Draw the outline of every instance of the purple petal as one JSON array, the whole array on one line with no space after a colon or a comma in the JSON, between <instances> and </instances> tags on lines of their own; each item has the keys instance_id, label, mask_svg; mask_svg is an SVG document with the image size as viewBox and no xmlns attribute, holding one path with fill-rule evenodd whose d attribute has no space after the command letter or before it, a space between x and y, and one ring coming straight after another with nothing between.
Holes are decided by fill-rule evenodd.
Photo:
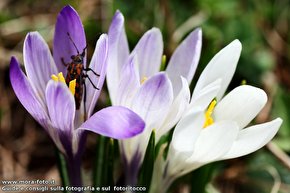
<instances>
[{"instance_id":1,"label":"purple petal","mask_svg":"<svg viewBox=\"0 0 290 193\"><path fill-rule=\"evenodd\" d=\"M47 118L48 120L47 114L44 107L44 104L41 103L41 99L36 95L32 87L27 78L22 71L15 57L11 57L10 68L10 81L16 95L21 103L32 116L46 129L48 129L46 123Z\"/></svg>"},{"instance_id":2,"label":"purple petal","mask_svg":"<svg viewBox=\"0 0 290 193\"><path fill-rule=\"evenodd\" d=\"M53 74L57 74L57 69L47 44L38 32L30 32L32 33L28 33L24 42L24 47L23 51L24 57L24 63L27 76L36 91L40 96L43 101L45 100L45 90L47 82L51 79L51 75Z\"/></svg>"},{"instance_id":3,"label":"purple petal","mask_svg":"<svg viewBox=\"0 0 290 193\"><path fill-rule=\"evenodd\" d=\"M90 71L87 73L90 78L94 84L98 89L95 89L91 83L89 81L87 77L86 81L87 95L86 104L87 114L89 118L95 106L97 100L99 96L104 83L107 67L108 47L108 38L106 34L102 34L104 35L101 35L96 45L94 53L89 67L95 72L101 76L98 77Z\"/></svg>"},{"instance_id":4,"label":"purple petal","mask_svg":"<svg viewBox=\"0 0 290 193\"><path fill-rule=\"evenodd\" d=\"M73 125L75 113L75 104L73 95L71 93L65 83L52 81L51 79L48 84L46 90L46 101L50 119L54 128L58 129L60 131L71 134L73 129Z\"/></svg>"},{"instance_id":5,"label":"purple petal","mask_svg":"<svg viewBox=\"0 0 290 193\"><path fill-rule=\"evenodd\" d=\"M105 136L110 137L117 139L123 139L132 137L142 132L145 126L144 121L135 113L129 109L124 107L118 106L114 106L112 107L108 107L101 110L97 112L84 123L80 127L80 129L85 129Z\"/></svg>"},{"instance_id":6,"label":"purple petal","mask_svg":"<svg viewBox=\"0 0 290 193\"><path fill-rule=\"evenodd\" d=\"M187 79L188 83L190 84L195 73L200 56L202 43L202 32L200 28L198 28L189 34L183 42L177 47L170 60L168 66L166 70L172 82L174 88L175 96L177 92L178 93L182 85L180 85L180 76L182 76Z\"/></svg>"},{"instance_id":7,"label":"purple petal","mask_svg":"<svg viewBox=\"0 0 290 193\"><path fill-rule=\"evenodd\" d=\"M73 138L74 123L75 111L75 104L73 96L65 84L61 82L55 82L52 80L47 84L46 94L47 106L51 123L56 132L59 137L59 139L64 148L67 155L71 157L76 150L73 152L72 144L76 139Z\"/></svg>"},{"instance_id":8,"label":"purple petal","mask_svg":"<svg viewBox=\"0 0 290 193\"><path fill-rule=\"evenodd\" d=\"M172 103L173 99L173 92L171 83L169 79L165 73L159 73L149 79L142 85L140 89L136 94L133 100L132 105L132 110L140 115L145 121L148 127L149 125L153 128L157 129L165 118Z\"/></svg>"},{"instance_id":9,"label":"purple petal","mask_svg":"<svg viewBox=\"0 0 290 193\"><path fill-rule=\"evenodd\" d=\"M136 53L138 58L140 74L141 79L144 77L150 77L159 72L163 50L163 46L162 35L159 29L157 28L152 28L152 29L146 32L139 41L136 46L132 53Z\"/></svg>"},{"instance_id":10,"label":"purple petal","mask_svg":"<svg viewBox=\"0 0 290 193\"><path fill-rule=\"evenodd\" d=\"M115 104L116 97L119 81L119 77L122 67L125 63L129 56L129 48L127 39L124 27L124 18L121 12L117 11L114 16L111 24L110 27L108 35L109 39L109 53L108 62L107 79L107 83L110 96L112 103Z\"/></svg>"},{"instance_id":11,"label":"purple petal","mask_svg":"<svg viewBox=\"0 0 290 193\"><path fill-rule=\"evenodd\" d=\"M71 55L77 55L77 49L81 53L86 46L86 42L84 29L82 23L78 14L71 6L65 6L58 15L55 29L54 40L53 55L54 59L59 71L63 72L64 76L66 76L66 68L61 61L62 57L65 63L71 63ZM84 64L86 64L86 56L84 59ZM72 40L69 39L68 32ZM77 48L74 47L73 42L74 42Z\"/></svg>"},{"instance_id":12,"label":"purple petal","mask_svg":"<svg viewBox=\"0 0 290 193\"><path fill-rule=\"evenodd\" d=\"M121 76L118 90L117 95L117 102L116 100L117 105L128 106L128 108L131 104L132 99L140 86L140 81L139 74L137 70L138 64L136 55L131 55L128 60L126 64L123 67L121 72Z\"/></svg>"}]
</instances>

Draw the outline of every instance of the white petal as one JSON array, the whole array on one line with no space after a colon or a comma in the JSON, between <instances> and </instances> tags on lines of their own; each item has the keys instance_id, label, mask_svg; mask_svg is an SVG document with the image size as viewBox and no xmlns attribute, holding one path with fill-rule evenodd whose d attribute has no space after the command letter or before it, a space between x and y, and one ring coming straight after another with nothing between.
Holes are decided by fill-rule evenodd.
<instances>
[{"instance_id":1,"label":"white petal","mask_svg":"<svg viewBox=\"0 0 290 193\"><path fill-rule=\"evenodd\" d=\"M169 111L168 115L166 117L162 126L159 130L156 131L156 141L158 141L160 137L169 131L178 121L183 115L186 110L187 110L189 103L190 97L190 93L189 86L186 79L182 77L180 77L180 81L182 85L182 86L179 93L178 94L174 99Z\"/></svg>"},{"instance_id":2,"label":"white petal","mask_svg":"<svg viewBox=\"0 0 290 193\"><path fill-rule=\"evenodd\" d=\"M204 87L217 79L221 78L222 80L222 86L217 96L218 101L221 97L222 97L232 78L234 73L240 56L241 50L242 49L241 44L238 40L234 40L234 41L224 48L212 58L212 59L203 71L196 85L194 92L198 92L204 88Z\"/></svg>"},{"instance_id":3,"label":"white petal","mask_svg":"<svg viewBox=\"0 0 290 193\"><path fill-rule=\"evenodd\" d=\"M252 86L245 85L237 87L233 90L220 101L217 105L214 111L214 118L216 121L225 120L234 120L239 125L240 129L244 128L261 110L267 102L267 97L266 93L262 90Z\"/></svg>"},{"instance_id":4,"label":"white petal","mask_svg":"<svg viewBox=\"0 0 290 193\"><path fill-rule=\"evenodd\" d=\"M159 29L157 28L152 28L152 29L146 32L139 41L136 46L132 52L132 53L137 54L139 64L140 76L141 80L144 77L150 77L152 76L158 72L160 68L162 55L163 51L163 44L162 35Z\"/></svg>"},{"instance_id":5,"label":"white petal","mask_svg":"<svg viewBox=\"0 0 290 193\"><path fill-rule=\"evenodd\" d=\"M217 79L217 80L204 87L204 88L197 93L198 92L193 93L193 95L190 104L190 109L194 109L194 108L198 107L202 109L206 109L210 103L217 95L221 87L221 83L222 81L221 79Z\"/></svg>"},{"instance_id":6,"label":"white petal","mask_svg":"<svg viewBox=\"0 0 290 193\"><path fill-rule=\"evenodd\" d=\"M259 149L268 143L275 135L280 127L282 123L282 119L278 118L274 120L273 121L257 125L252 126L244 129L240 131L238 135L236 140L231 148L228 153L223 156L220 160L234 158L246 155L251 153Z\"/></svg>"},{"instance_id":7,"label":"white petal","mask_svg":"<svg viewBox=\"0 0 290 193\"><path fill-rule=\"evenodd\" d=\"M174 131L172 139L171 144L175 151L180 152L188 152L193 155L193 152L197 138L198 138L205 122L204 111L197 111L189 114L181 119L176 126L175 130Z\"/></svg>"},{"instance_id":8,"label":"white petal","mask_svg":"<svg viewBox=\"0 0 290 193\"><path fill-rule=\"evenodd\" d=\"M214 161L222 156L226 153L228 152L237 136L239 129L235 122L229 121L221 121L203 129L199 136L195 145L195 149L191 158L188 159L188 162L195 163L193 162L202 163L206 163Z\"/></svg>"}]
</instances>

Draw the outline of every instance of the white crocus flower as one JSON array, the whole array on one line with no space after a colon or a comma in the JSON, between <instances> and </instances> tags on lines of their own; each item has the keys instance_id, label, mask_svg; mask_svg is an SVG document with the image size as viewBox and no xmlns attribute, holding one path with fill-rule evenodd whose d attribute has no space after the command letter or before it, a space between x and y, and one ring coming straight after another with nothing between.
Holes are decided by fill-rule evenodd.
<instances>
[{"instance_id":1,"label":"white crocus flower","mask_svg":"<svg viewBox=\"0 0 290 193\"><path fill-rule=\"evenodd\" d=\"M170 185L175 179L200 167L208 163L220 160L235 158L249 154L259 149L269 142L277 132L282 123L280 117L274 120L266 123L246 127L262 109L265 105L267 101L267 94L262 90L252 86L245 85L237 87L224 97L223 96L234 73L241 51L241 45L239 41L235 40L217 54L209 63L202 73L197 83L186 115L182 117L176 126L169 149L168 155L165 161L160 153L155 166L151 189L152 193L159 193L166 192Z\"/></svg>"}]
</instances>

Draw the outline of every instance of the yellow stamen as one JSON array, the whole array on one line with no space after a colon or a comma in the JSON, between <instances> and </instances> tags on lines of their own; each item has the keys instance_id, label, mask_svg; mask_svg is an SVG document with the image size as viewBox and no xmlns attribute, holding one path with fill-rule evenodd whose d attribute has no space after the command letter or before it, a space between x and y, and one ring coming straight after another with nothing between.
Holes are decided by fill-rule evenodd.
<instances>
[{"instance_id":1,"label":"yellow stamen","mask_svg":"<svg viewBox=\"0 0 290 193\"><path fill-rule=\"evenodd\" d=\"M69 84L69 89L73 95L75 94L76 80L75 78L74 80L70 81Z\"/></svg>"},{"instance_id":2,"label":"yellow stamen","mask_svg":"<svg viewBox=\"0 0 290 193\"><path fill-rule=\"evenodd\" d=\"M51 74L51 79L55 81L56 82L61 82L66 84L65 79L62 72L59 72L57 76L53 74L52 76ZM69 82L69 89L73 95L75 94L76 80L75 78L74 80L73 80Z\"/></svg>"},{"instance_id":3,"label":"yellow stamen","mask_svg":"<svg viewBox=\"0 0 290 193\"><path fill-rule=\"evenodd\" d=\"M214 108L215 107L217 102L215 98L210 104L205 114L205 122L203 128L205 128L213 124L214 122L213 117L212 119L212 115Z\"/></svg>"},{"instance_id":4,"label":"yellow stamen","mask_svg":"<svg viewBox=\"0 0 290 193\"><path fill-rule=\"evenodd\" d=\"M142 78L141 83L142 85L148 78L146 76Z\"/></svg>"},{"instance_id":5,"label":"yellow stamen","mask_svg":"<svg viewBox=\"0 0 290 193\"><path fill-rule=\"evenodd\" d=\"M58 77L59 81L65 83L65 80L62 72L60 72L59 74L58 72Z\"/></svg>"},{"instance_id":6,"label":"yellow stamen","mask_svg":"<svg viewBox=\"0 0 290 193\"><path fill-rule=\"evenodd\" d=\"M55 81L56 82L58 82L58 77L57 76L53 74L52 76L51 74L51 79Z\"/></svg>"}]
</instances>

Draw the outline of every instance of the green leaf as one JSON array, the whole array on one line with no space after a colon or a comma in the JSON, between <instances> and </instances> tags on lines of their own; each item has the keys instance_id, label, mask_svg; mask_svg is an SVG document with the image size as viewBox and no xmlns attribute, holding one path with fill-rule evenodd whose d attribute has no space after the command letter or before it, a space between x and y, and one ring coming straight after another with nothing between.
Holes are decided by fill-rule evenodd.
<instances>
[{"instance_id":1,"label":"green leaf","mask_svg":"<svg viewBox=\"0 0 290 193\"><path fill-rule=\"evenodd\" d=\"M113 179L114 165L114 140L103 136L99 136L97 144L97 148L94 167L95 167L93 171L93 183L95 187L98 187L107 188L105 191L105 189L100 192L107 192L109 190L109 186L112 188L114 185L114 177ZM100 191L95 190L95 192L99 192Z\"/></svg>"},{"instance_id":2,"label":"green leaf","mask_svg":"<svg viewBox=\"0 0 290 193\"><path fill-rule=\"evenodd\" d=\"M160 149L162 145L167 143L168 144L170 136L169 138L169 135L163 135L160 139L156 145L155 150L155 161L159 153Z\"/></svg>"},{"instance_id":3,"label":"green leaf","mask_svg":"<svg viewBox=\"0 0 290 193\"><path fill-rule=\"evenodd\" d=\"M103 186L103 181L105 173L104 172L104 164L105 160L104 158L105 154L106 138L107 137L101 136L98 137L97 146L96 150L97 148L95 159L95 161L93 173L93 184L95 187L99 187Z\"/></svg>"},{"instance_id":4,"label":"green leaf","mask_svg":"<svg viewBox=\"0 0 290 193\"><path fill-rule=\"evenodd\" d=\"M105 185L112 186L110 187L114 186L114 180L113 176L114 168L114 140L111 138L110 138L107 145L106 165L105 165L107 172L107 178L105 184Z\"/></svg>"},{"instance_id":5,"label":"green leaf","mask_svg":"<svg viewBox=\"0 0 290 193\"><path fill-rule=\"evenodd\" d=\"M155 159L155 130L153 130L150 137L148 145L146 151L143 163L140 170L139 177L139 185L142 186L146 187L146 189L145 193L149 191L150 188L153 171Z\"/></svg>"},{"instance_id":6,"label":"green leaf","mask_svg":"<svg viewBox=\"0 0 290 193\"><path fill-rule=\"evenodd\" d=\"M173 134L174 130L175 129L171 129L168 134L168 136L167 143L168 143L164 151L163 157L164 155L164 161L167 157L169 149Z\"/></svg>"},{"instance_id":7,"label":"green leaf","mask_svg":"<svg viewBox=\"0 0 290 193\"><path fill-rule=\"evenodd\" d=\"M214 169L213 164L208 164L196 170L191 173L191 183L192 187L191 189L191 193L206 193L206 189L205 191L206 186L211 179L212 174Z\"/></svg>"}]
</instances>

